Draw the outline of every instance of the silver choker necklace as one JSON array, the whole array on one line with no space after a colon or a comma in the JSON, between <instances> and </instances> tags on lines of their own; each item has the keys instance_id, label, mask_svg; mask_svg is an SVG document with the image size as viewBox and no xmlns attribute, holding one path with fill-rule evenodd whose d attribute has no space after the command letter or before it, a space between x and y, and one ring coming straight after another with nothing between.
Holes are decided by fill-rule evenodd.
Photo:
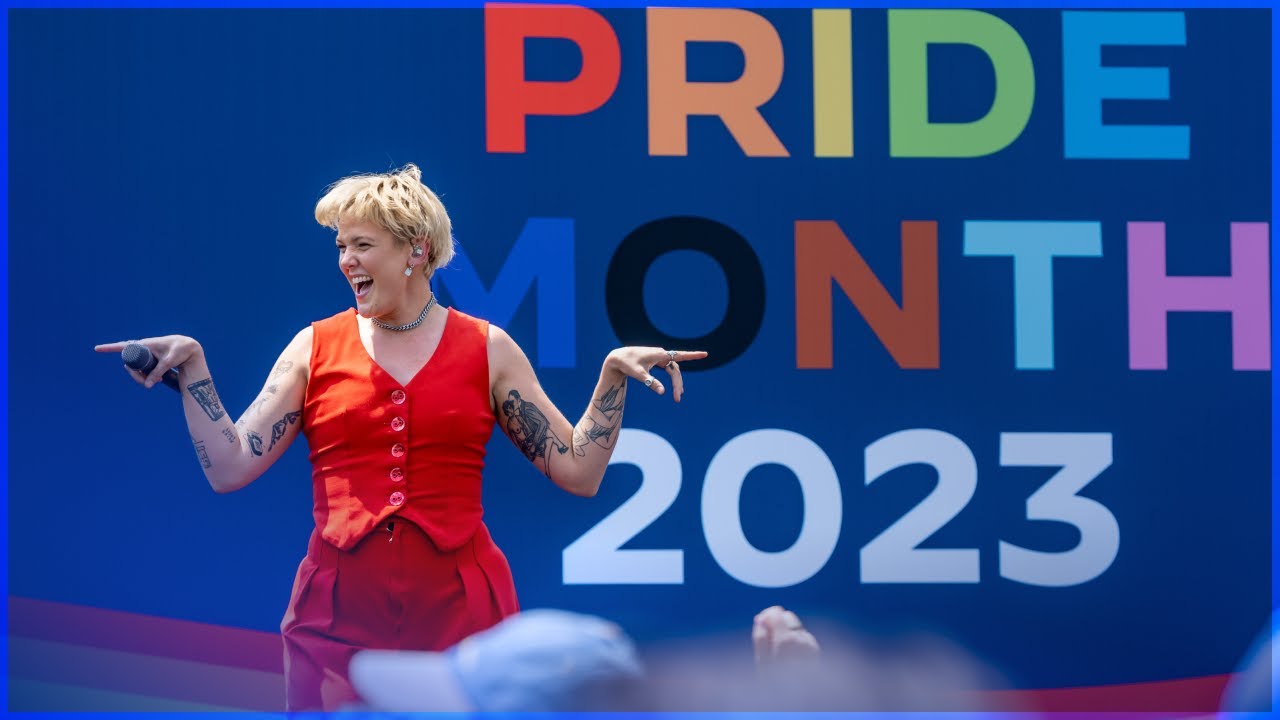
<instances>
[{"instance_id":1,"label":"silver choker necklace","mask_svg":"<svg viewBox=\"0 0 1280 720\"><path fill-rule=\"evenodd\" d=\"M416 320L410 323L402 325L393 325L385 323L375 317L370 318L372 323L381 328L392 331L405 331L413 329L422 323L426 317L428 313L436 303L436 299L433 292L429 300Z\"/></svg>"}]
</instances>

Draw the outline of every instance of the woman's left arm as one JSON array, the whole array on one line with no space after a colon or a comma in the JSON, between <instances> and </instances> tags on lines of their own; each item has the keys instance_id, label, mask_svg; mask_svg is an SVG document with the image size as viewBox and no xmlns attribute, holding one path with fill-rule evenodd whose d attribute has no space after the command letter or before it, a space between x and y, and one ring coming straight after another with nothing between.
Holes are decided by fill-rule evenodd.
<instances>
[{"instance_id":1,"label":"woman's left arm","mask_svg":"<svg viewBox=\"0 0 1280 720\"><path fill-rule=\"evenodd\" d=\"M620 433L629 377L635 378L660 395L665 393L665 386L649 373L655 367L663 367L670 376L675 401L679 402L683 393L683 377L678 363L707 357L703 351L669 351L661 348L632 346L615 349L605 359L596 388L580 420L573 426L547 396L525 354L504 330L491 324L489 334L489 353L491 394L497 422L512 441L531 462L561 488L574 494L589 497L597 493Z\"/></svg>"}]
</instances>

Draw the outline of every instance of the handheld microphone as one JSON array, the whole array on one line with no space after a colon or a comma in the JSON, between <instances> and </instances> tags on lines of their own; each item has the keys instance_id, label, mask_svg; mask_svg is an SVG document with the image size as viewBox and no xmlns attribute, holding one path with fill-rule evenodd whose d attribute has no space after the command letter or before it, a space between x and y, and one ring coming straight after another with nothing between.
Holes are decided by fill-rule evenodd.
<instances>
[{"instance_id":1,"label":"handheld microphone","mask_svg":"<svg viewBox=\"0 0 1280 720\"><path fill-rule=\"evenodd\" d=\"M125 365L137 371L146 376L157 366L158 360L146 346L136 343L128 343L122 351L122 359ZM181 392L179 380L179 374L176 368L171 368L164 373L161 380L164 384L177 392Z\"/></svg>"}]
</instances>

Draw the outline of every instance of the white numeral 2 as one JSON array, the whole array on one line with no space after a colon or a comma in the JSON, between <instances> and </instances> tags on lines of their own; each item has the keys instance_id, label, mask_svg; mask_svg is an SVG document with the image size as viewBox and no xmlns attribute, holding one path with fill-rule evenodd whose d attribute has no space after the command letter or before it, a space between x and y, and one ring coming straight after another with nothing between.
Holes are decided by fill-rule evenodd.
<instances>
[{"instance_id":1,"label":"white numeral 2","mask_svg":"<svg viewBox=\"0 0 1280 720\"><path fill-rule=\"evenodd\" d=\"M945 432L928 429L910 429L890 434L872 443L865 450L865 481L867 486L893 469L923 462L937 470L938 481L933 491L914 508L862 548L861 555L861 580L865 583L975 583L979 581L979 553L977 549L918 549L918 545L940 529L965 507L975 492L977 483L977 464L972 452L961 440Z\"/></svg>"},{"instance_id":2,"label":"white numeral 2","mask_svg":"<svg viewBox=\"0 0 1280 720\"><path fill-rule=\"evenodd\" d=\"M562 576L564 584L682 584L684 577L683 550L661 550L619 549L627 542L663 514L676 499L682 482L682 469L678 453L665 439L651 432L635 429L622 429L609 464L632 464L640 469L642 476L640 488L625 502L565 549L562 556Z\"/></svg>"}]
</instances>

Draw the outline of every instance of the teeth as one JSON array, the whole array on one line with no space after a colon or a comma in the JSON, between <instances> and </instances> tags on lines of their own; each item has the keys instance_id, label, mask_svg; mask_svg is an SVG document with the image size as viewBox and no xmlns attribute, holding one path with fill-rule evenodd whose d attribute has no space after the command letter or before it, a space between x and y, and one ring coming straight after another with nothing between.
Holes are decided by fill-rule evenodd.
<instances>
[{"instance_id":1,"label":"teeth","mask_svg":"<svg viewBox=\"0 0 1280 720\"><path fill-rule=\"evenodd\" d=\"M373 279L369 276L365 275L358 276L352 276L350 279L353 284L359 284L365 282L371 281Z\"/></svg>"}]
</instances>

